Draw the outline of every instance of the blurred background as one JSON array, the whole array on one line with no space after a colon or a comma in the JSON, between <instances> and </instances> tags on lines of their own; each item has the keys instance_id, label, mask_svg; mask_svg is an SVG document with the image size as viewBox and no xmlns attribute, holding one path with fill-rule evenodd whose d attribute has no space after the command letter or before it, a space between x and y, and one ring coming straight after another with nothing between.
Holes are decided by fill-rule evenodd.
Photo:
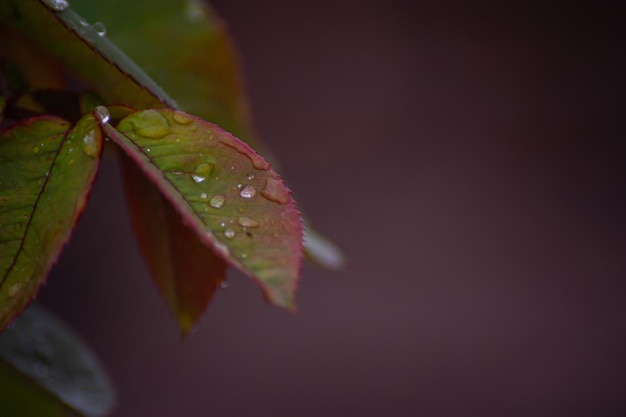
<instances>
[{"instance_id":1,"label":"blurred background","mask_svg":"<svg viewBox=\"0 0 626 417\"><path fill-rule=\"evenodd\" d=\"M344 248L350 263L342 274L304 265L296 316L265 305L256 285L238 273L231 273L230 288L219 292L197 330L184 341L150 281L131 236L116 163L111 158L104 164L89 206L71 242L39 298L73 325L97 352L119 389L117 417L294 416L626 416L626 147L624 143L625 50L622 9L592 4L562 8L543 3L475 1L339 0L334 2L217 0L212 3L222 13L239 45L258 129L281 159L288 182L315 225Z\"/></svg>"}]
</instances>

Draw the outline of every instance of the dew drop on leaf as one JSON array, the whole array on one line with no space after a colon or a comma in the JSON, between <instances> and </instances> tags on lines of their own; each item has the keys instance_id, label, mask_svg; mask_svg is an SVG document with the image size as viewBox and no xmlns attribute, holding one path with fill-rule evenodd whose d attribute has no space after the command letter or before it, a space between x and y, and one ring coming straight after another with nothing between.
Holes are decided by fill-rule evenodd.
<instances>
[{"instance_id":1,"label":"dew drop on leaf","mask_svg":"<svg viewBox=\"0 0 626 417\"><path fill-rule=\"evenodd\" d=\"M234 230L229 228L228 228L224 230L224 236L228 239L232 239L234 238L236 234Z\"/></svg>"},{"instance_id":2,"label":"dew drop on leaf","mask_svg":"<svg viewBox=\"0 0 626 417\"><path fill-rule=\"evenodd\" d=\"M21 287L21 284L19 283L15 283L8 288L7 293L10 298L14 297L19 291Z\"/></svg>"},{"instance_id":3,"label":"dew drop on leaf","mask_svg":"<svg viewBox=\"0 0 626 417\"><path fill-rule=\"evenodd\" d=\"M187 115L183 113L175 112L172 117L173 121L181 125L189 125L193 120L192 118Z\"/></svg>"},{"instance_id":4,"label":"dew drop on leaf","mask_svg":"<svg viewBox=\"0 0 626 417\"><path fill-rule=\"evenodd\" d=\"M259 226L259 222L255 220L248 217L239 217L238 220L239 225L240 225L247 228L254 228Z\"/></svg>"},{"instance_id":5,"label":"dew drop on leaf","mask_svg":"<svg viewBox=\"0 0 626 417\"><path fill-rule=\"evenodd\" d=\"M207 199L208 197L209 196L205 193L201 193L200 198L203 199Z\"/></svg>"},{"instance_id":6,"label":"dew drop on leaf","mask_svg":"<svg viewBox=\"0 0 626 417\"><path fill-rule=\"evenodd\" d=\"M209 176L213 169L213 164L209 163L202 163L197 166L194 171L195 174L201 176L205 177Z\"/></svg>"},{"instance_id":7,"label":"dew drop on leaf","mask_svg":"<svg viewBox=\"0 0 626 417\"><path fill-rule=\"evenodd\" d=\"M106 35L106 29L105 25L101 22L96 22L90 27L95 30L98 36L103 37Z\"/></svg>"},{"instance_id":8,"label":"dew drop on leaf","mask_svg":"<svg viewBox=\"0 0 626 417\"><path fill-rule=\"evenodd\" d=\"M109 110L104 106L97 106L95 109L95 113L96 117L100 123L104 124L109 122L110 116Z\"/></svg>"},{"instance_id":9,"label":"dew drop on leaf","mask_svg":"<svg viewBox=\"0 0 626 417\"><path fill-rule=\"evenodd\" d=\"M278 203L282 205L287 203L289 200L289 192L284 186L281 181L272 177L266 179L266 183L264 187L261 191L261 195L270 200Z\"/></svg>"},{"instance_id":10,"label":"dew drop on leaf","mask_svg":"<svg viewBox=\"0 0 626 417\"><path fill-rule=\"evenodd\" d=\"M192 179L197 183L201 183L201 182L205 181L206 177L198 175L192 175ZM149 153L149 150L148 151Z\"/></svg>"},{"instance_id":11,"label":"dew drop on leaf","mask_svg":"<svg viewBox=\"0 0 626 417\"><path fill-rule=\"evenodd\" d=\"M224 206L225 198L223 195L217 194L219 195L216 195L212 198L211 199L209 203L210 206L216 209L219 209Z\"/></svg>"},{"instance_id":12,"label":"dew drop on leaf","mask_svg":"<svg viewBox=\"0 0 626 417\"><path fill-rule=\"evenodd\" d=\"M61 12L67 9L70 5L68 1L66 0L43 0L47 7L56 12Z\"/></svg>"},{"instance_id":13,"label":"dew drop on leaf","mask_svg":"<svg viewBox=\"0 0 626 417\"><path fill-rule=\"evenodd\" d=\"M95 139L95 130L90 130L83 138L83 150L88 156L93 157L97 157L99 149Z\"/></svg>"},{"instance_id":14,"label":"dew drop on leaf","mask_svg":"<svg viewBox=\"0 0 626 417\"><path fill-rule=\"evenodd\" d=\"M34 152L32 153L38 154L40 152L40 148L38 146L34 146L36 147L33 147L32 151Z\"/></svg>"},{"instance_id":15,"label":"dew drop on leaf","mask_svg":"<svg viewBox=\"0 0 626 417\"><path fill-rule=\"evenodd\" d=\"M137 134L144 137L152 139L159 139L171 133L168 121L163 115L156 111L152 110L142 112L141 117L141 127L139 127L134 129Z\"/></svg>"},{"instance_id":16,"label":"dew drop on leaf","mask_svg":"<svg viewBox=\"0 0 626 417\"><path fill-rule=\"evenodd\" d=\"M255 197L256 193L256 189L251 185L246 185L241 189L240 194L241 197L250 199L251 198Z\"/></svg>"}]
</instances>

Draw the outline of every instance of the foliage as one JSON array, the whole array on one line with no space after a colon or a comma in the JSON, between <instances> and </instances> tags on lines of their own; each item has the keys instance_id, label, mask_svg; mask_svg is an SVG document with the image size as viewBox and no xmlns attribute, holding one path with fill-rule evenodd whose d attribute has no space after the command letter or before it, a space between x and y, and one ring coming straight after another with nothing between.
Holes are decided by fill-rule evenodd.
<instances>
[{"instance_id":1,"label":"foliage","mask_svg":"<svg viewBox=\"0 0 626 417\"><path fill-rule=\"evenodd\" d=\"M1 0L0 11L0 277L0 343L0 379L14 388L13 404L32 404L31 411L21 407L22 415L105 415L112 405L112 394L100 369L84 346L44 310L30 310L9 326L31 302L68 239L88 199L102 157L110 148L120 159L128 205L138 243L152 278L184 334L189 331L201 316L231 265L257 281L269 303L292 310L303 250L303 222L286 185L267 160L276 161L259 141L251 126L234 53L222 23L208 5L198 0L125 1L117 0L74 0L71 9L66 0ZM307 226L304 250L312 261L334 270L344 262L336 247ZM73 381L81 368L88 369L98 387L98 396L70 388L71 395L65 395L58 380ZM68 351L83 359L83 363L66 361ZM89 389L91 382L80 381L78 385Z\"/></svg>"}]
</instances>

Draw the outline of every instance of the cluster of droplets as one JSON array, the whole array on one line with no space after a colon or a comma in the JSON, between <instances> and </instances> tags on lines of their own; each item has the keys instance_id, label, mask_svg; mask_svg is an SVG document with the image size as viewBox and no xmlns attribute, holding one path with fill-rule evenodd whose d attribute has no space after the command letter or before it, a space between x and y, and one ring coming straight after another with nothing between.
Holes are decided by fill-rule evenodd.
<instances>
[{"instance_id":1,"label":"cluster of droplets","mask_svg":"<svg viewBox=\"0 0 626 417\"><path fill-rule=\"evenodd\" d=\"M60 13L66 11L70 7L70 3L66 0L43 0L45 5L51 10L57 13ZM86 27L91 27L91 29L95 31L98 36L102 37L106 36L106 28L104 24L100 22L96 22L91 25L83 19L80 19L79 22L81 26Z\"/></svg>"}]
</instances>

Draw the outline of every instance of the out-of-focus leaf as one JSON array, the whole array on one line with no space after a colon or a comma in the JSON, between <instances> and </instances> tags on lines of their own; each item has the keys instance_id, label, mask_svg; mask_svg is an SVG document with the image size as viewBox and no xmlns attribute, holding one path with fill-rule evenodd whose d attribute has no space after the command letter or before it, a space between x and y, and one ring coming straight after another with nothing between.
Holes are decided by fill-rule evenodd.
<instances>
[{"instance_id":1,"label":"out-of-focus leaf","mask_svg":"<svg viewBox=\"0 0 626 417\"><path fill-rule=\"evenodd\" d=\"M74 10L89 21L102 21L107 28L107 37L129 56L153 79L166 91L174 97L180 109L220 125L224 129L247 142L253 139L248 118L248 106L234 49L231 44L224 24L206 2L201 0L162 0L151 3L149 8L142 2L129 2L125 0L75 0L71 2ZM252 143L254 149L259 149L259 143Z\"/></svg>"},{"instance_id":2,"label":"out-of-focus leaf","mask_svg":"<svg viewBox=\"0 0 626 417\"><path fill-rule=\"evenodd\" d=\"M150 182L133 161L120 152L120 157L126 182L125 190L131 218L138 243L155 283L178 322L183 333L187 333L199 319L205 310L214 293L224 279L227 266L225 262L205 246L191 229L183 224L182 217Z\"/></svg>"},{"instance_id":3,"label":"out-of-focus leaf","mask_svg":"<svg viewBox=\"0 0 626 417\"><path fill-rule=\"evenodd\" d=\"M295 291L302 253L302 230L301 219L288 190L281 179L260 156L245 144L216 126L185 113L169 109L139 111L122 120L116 129L106 123L103 127L107 136L116 142L152 181L183 218L183 222L194 231L204 244L210 247L224 259L258 281L269 301L276 305L293 309Z\"/></svg>"},{"instance_id":4,"label":"out-of-focus leaf","mask_svg":"<svg viewBox=\"0 0 626 417\"><path fill-rule=\"evenodd\" d=\"M104 100L111 104L119 103L141 108L168 106L175 106L173 100L129 58L103 34L101 25L91 25L69 8L59 7L57 11L45 4L61 4L52 0L43 1L33 0L5 0L0 3L0 23L4 26L5 42L12 37L11 30L20 32L46 52L59 60L62 65L73 73L88 86L101 95Z\"/></svg>"},{"instance_id":5,"label":"out-of-focus leaf","mask_svg":"<svg viewBox=\"0 0 626 417\"><path fill-rule=\"evenodd\" d=\"M99 155L102 145L102 134L92 115L86 115L72 130L69 122L56 117L44 116L25 120L0 133L0 329L4 328L26 305L34 296L70 235L72 229L84 206L99 164Z\"/></svg>"},{"instance_id":6,"label":"out-of-focus leaf","mask_svg":"<svg viewBox=\"0 0 626 417\"><path fill-rule=\"evenodd\" d=\"M109 380L94 355L69 328L45 310L37 306L30 306L22 316L0 334L0 404L0 414L4 416L35 417L78 416L99 417L107 415L115 404L115 396Z\"/></svg>"}]
</instances>

